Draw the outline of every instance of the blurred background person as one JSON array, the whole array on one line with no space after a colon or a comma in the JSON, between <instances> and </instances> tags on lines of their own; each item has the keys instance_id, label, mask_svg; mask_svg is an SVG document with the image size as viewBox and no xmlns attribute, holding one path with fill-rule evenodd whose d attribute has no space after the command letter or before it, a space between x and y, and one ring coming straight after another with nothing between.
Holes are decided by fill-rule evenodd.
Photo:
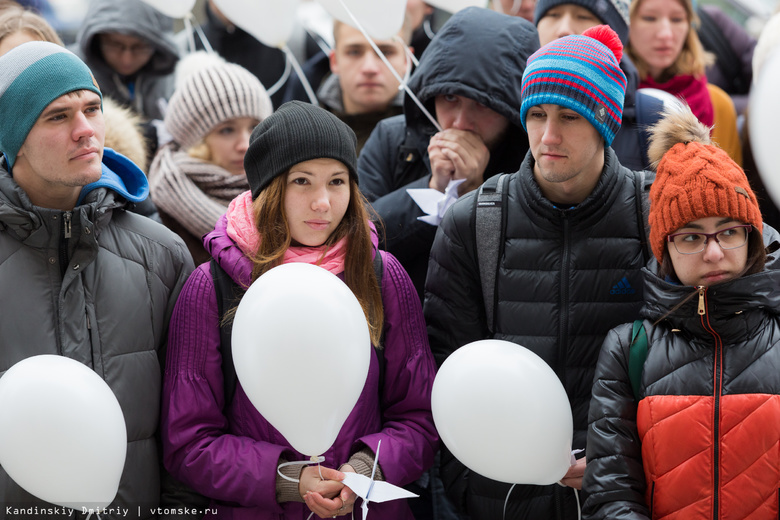
<instances>
[{"instance_id":1,"label":"blurred background person","mask_svg":"<svg viewBox=\"0 0 780 520\"><path fill-rule=\"evenodd\" d=\"M231 200L249 187L244 170L244 157L249 145L249 136L256 125L272 113L271 101L259 80L243 67L225 61L214 53L196 52L185 57L177 69L177 86L169 104L165 117L165 127L174 139L160 149L154 159L149 173L151 198L157 206L164 224L184 239L197 265L209 259L201 239L203 235L213 230L218 218L224 214Z\"/></svg>"},{"instance_id":2,"label":"blurred background person","mask_svg":"<svg viewBox=\"0 0 780 520\"><path fill-rule=\"evenodd\" d=\"M742 155L736 123L736 111L730 97L717 86L708 84L705 72L706 66L712 62L713 57L706 53L697 35L695 26L699 23L691 0L633 0L630 5L630 24L628 52L640 75L640 88L655 88L684 99L698 119L708 127L713 127L712 134L713 140L727 152L739 165L742 161Z\"/></svg>"},{"instance_id":3,"label":"blurred background person","mask_svg":"<svg viewBox=\"0 0 780 520\"><path fill-rule=\"evenodd\" d=\"M173 20L141 0L91 0L78 34L76 43L71 48L91 69L104 95L131 109L144 118L144 134L147 139L149 158L153 157L158 145L157 131L152 121L162 119L165 107L174 87L173 71L179 58L179 51L173 39Z\"/></svg>"},{"instance_id":4,"label":"blurred background person","mask_svg":"<svg viewBox=\"0 0 780 520\"><path fill-rule=\"evenodd\" d=\"M492 4L493 9L499 12L513 16L518 16L534 23L534 12L537 2L536 0L492 0Z\"/></svg>"}]
</instances>

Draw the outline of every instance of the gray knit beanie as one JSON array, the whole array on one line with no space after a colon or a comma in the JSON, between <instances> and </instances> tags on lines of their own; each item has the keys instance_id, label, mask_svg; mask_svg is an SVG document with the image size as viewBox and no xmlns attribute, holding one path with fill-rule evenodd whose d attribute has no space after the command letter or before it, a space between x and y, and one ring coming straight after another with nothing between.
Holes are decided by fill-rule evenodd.
<instances>
[{"instance_id":1,"label":"gray knit beanie","mask_svg":"<svg viewBox=\"0 0 780 520\"><path fill-rule=\"evenodd\" d=\"M261 121L270 115L273 109L271 101L262 84L254 75L242 67L206 53L198 52L187 56L181 63L186 67L188 62L203 62L202 67L190 63L190 70L183 80L178 81L177 87L169 102L164 118L165 126L177 143L185 150L198 143L216 127L227 120L242 117L251 117Z\"/></svg>"},{"instance_id":2,"label":"gray knit beanie","mask_svg":"<svg viewBox=\"0 0 780 520\"><path fill-rule=\"evenodd\" d=\"M251 190L253 199L277 177L284 174L294 165L306 161L321 158L331 158L339 161L346 166L351 177L357 182L357 170L356 137L352 129L334 115L327 111L312 104L299 101L289 101L255 128L250 138L250 144L244 159L244 166Z\"/></svg>"},{"instance_id":3,"label":"gray knit beanie","mask_svg":"<svg viewBox=\"0 0 780 520\"><path fill-rule=\"evenodd\" d=\"M74 54L61 46L47 42L35 41L22 44L0 57L0 113L2 117L0 128L0 150L5 156L9 169L13 166L19 150L40 115L48 105L61 96L79 90L89 90L102 97L100 90L90 70L85 63Z\"/></svg>"},{"instance_id":4,"label":"gray knit beanie","mask_svg":"<svg viewBox=\"0 0 780 520\"><path fill-rule=\"evenodd\" d=\"M629 6L630 2L627 0L537 0L534 13L534 24L538 26L540 19L551 9L560 5L571 4L583 7L592 13L605 24L610 26L617 34L624 46L628 43L629 23Z\"/></svg>"}]
</instances>

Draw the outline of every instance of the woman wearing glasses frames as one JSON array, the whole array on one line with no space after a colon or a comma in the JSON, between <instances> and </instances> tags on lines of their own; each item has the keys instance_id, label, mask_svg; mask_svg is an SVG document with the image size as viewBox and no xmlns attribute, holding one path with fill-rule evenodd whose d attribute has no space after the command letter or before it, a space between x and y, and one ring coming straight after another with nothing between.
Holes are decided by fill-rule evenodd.
<instances>
[{"instance_id":1,"label":"woman wearing glasses frames","mask_svg":"<svg viewBox=\"0 0 780 520\"><path fill-rule=\"evenodd\" d=\"M650 192L650 243L656 260L645 269L645 301L640 322L618 326L607 335L598 363L589 415L587 466L583 489L590 493L584 508L584 518L639 519L679 517L689 519L741 518L778 519L780 507L780 275L777 265L778 233L762 223L758 203L741 168L709 140L709 131L689 110L667 115L654 129L649 153L657 166L657 176Z\"/></svg>"}]
</instances>

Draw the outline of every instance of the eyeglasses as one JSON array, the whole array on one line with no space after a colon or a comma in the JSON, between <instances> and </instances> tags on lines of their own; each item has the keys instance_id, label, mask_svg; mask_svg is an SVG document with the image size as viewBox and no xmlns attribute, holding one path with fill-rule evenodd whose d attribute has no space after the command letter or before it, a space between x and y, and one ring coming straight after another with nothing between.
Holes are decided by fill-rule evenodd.
<instances>
[{"instance_id":1,"label":"eyeglasses","mask_svg":"<svg viewBox=\"0 0 780 520\"><path fill-rule=\"evenodd\" d=\"M102 38L100 41L100 46L104 53L119 54L123 54L128 51L134 56L151 56L155 50L153 46L149 44L137 44L127 45L110 39Z\"/></svg>"},{"instance_id":2,"label":"eyeglasses","mask_svg":"<svg viewBox=\"0 0 780 520\"><path fill-rule=\"evenodd\" d=\"M752 229L752 225L737 225L719 231L715 233L695 233L687 232L671 234L667 236L667 241L673 243L678 253L683 254L695 254L704 251L707 246L709 239L714 239L723 250L737 249L745 245L749 234Z\"/></svg>"}]
</instances>

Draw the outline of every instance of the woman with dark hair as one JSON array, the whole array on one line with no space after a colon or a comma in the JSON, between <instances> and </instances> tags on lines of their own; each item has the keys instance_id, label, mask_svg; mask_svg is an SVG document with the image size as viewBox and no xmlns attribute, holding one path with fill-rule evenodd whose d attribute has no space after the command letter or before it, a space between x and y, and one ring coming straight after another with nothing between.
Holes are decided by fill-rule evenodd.
<instances>
[{"instance_id":1,"label":"woman with dark hair","mask_svg":"<svg viewBox=\"0 0 780 520\"><path fill-rule=\"evenodd\" d=\"M323 518L351 514L361 517L355 494L341 483L343 472L356 472L370 477L378 442L382 443L375 478L401 486L413 482L432 464L437 442L430 402L435 366L428 344L420 303L408 275L392 255L377 250L377 237L367 213L365 200L357 186L355 134L335 116L311 104L294 101L284 105L254 130L244 162L250 190L236 197L203 243L213 259L238 286L245 288L276 265L300 261L320 266L341 277L363 307L373 345L382 345L383 369L375 347L363 392L332 446L324 455L327 467L282 465L286 462L307 460L254 408L239 384L232 397L226 394L223 378L220 339L220 317L209 262L198 267L183 289L172 318L163 395L162 426L164 463L173 475L212 500L212 518L249 519L307 519L313 512ZM372 519L412 519L406 500L371 504ZM381 255L383 270L380 286L374 266L375 255ZM328 398L326 388L311 400ZM301 327L308 317L301 315Z\"/></svg>"},{"instance_id":2,"label":"woman with dark hair","mask_svg":"<svg viewBox=\"0 0 780 520\"><path fill-rule=\"evenodd\" d=\"M648 519L682 517L688 519L741 518L768 520L778 518L780 477L780 272L776 266L777 233L762 224L758 203L743 171L723 150L709 143L709 131L688 111L669 115L654 128L650 154L657 163L657 177L650 191L650 243L658 263L645 270L645 302L641 321L616 327L606 338L598 362L590 410L587 454L585 519Z\"/></svg>"}]
</instances>

